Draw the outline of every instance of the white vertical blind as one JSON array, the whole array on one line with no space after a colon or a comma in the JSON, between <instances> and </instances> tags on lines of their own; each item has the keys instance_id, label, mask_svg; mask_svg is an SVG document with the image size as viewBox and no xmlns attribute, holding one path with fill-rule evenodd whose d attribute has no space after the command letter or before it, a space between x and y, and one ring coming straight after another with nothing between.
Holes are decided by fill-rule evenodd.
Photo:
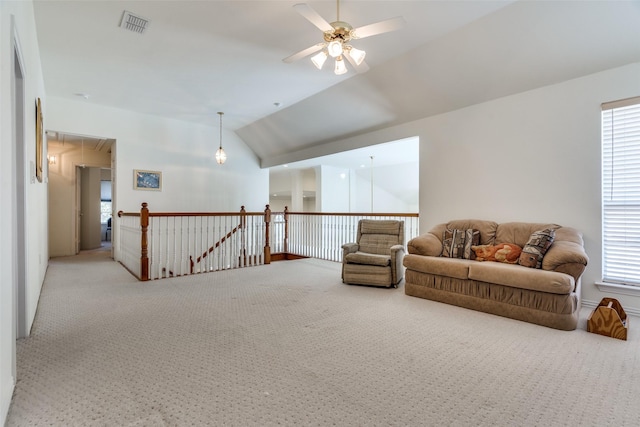
<instances>
[{"instance_id":1,"label":"white vertical blind","mask_svg":"<svg viewBox=\"0 0 640 427\"><path fill-rule=\"evenodd\" d=\"M602 161L603 251L603 281L613 283L640 286L640 97L602 105Z\"/></svg>"}]
</instances>

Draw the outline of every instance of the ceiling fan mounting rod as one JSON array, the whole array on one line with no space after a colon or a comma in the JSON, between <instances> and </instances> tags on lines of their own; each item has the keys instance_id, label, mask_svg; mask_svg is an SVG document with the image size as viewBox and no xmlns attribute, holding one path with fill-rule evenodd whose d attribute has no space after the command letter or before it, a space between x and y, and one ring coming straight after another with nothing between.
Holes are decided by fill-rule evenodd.
<instances>
[{"instance_id":1,"label":"ceiling fan mounting rod","mask_svg":"<svg viewBox=\"0 0 640 427\"><path fill-rule=\"evenodd\" d=\"M336 0L337 6L337 11L336 15L337 17L336 21L340 21L340 13L339 0Z\"/></svg>"}]
</instances>

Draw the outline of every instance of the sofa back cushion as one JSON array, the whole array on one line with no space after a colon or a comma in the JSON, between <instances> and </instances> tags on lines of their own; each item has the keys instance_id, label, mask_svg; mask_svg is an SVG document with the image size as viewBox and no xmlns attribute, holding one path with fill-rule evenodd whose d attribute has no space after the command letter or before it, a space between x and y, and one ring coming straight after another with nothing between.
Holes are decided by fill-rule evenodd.
<instances>
[{"instance_id":1,"label":"sofa back cushion","mask_svg":"<svg viewBox=\"0 0 640 427\"><path fill-rule=\"evenodd\" d=\"M478 244L484 245L485 244L494 244L495 240L496 232L498 225L496 222L484 220L466 219L464 220L454 220L442 225L444 226L438 235L441 239L442 237L444 229L474 229L480 231L480 241Z\"/></svg>"},{"instance_id":2,"label":"sofa back cushion","mask_svg":"<svg viewBox=\"0 0 640 427\"><path fill-rule=\"evenodd\" d=\"M523 248L527 243L530 237L533 232L548 229L556 230L562 227L556 224L554 224L519 222L508 222L506 223L498 224L495 237L495 244L506 243L513 243Z\"/></svg>"}]
</instances>

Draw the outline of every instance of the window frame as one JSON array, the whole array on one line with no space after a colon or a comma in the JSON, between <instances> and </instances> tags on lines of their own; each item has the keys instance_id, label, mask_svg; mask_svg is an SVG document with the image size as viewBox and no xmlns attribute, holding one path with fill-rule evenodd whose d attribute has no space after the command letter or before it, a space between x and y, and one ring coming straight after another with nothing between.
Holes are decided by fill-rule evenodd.
<instances>
[{"instance_id":1,"label":"window frame","mask_svg":"<svg viewBox=\"0 0 640 427\"><path fill-rule=\"evenodd\" d=\"M635 97L602 104L601 121L601 171L602 245L602 281L596 283L599 289L607 292L640 295L640 268L635 267L636 263L626 259L630 247L640 256L640 97Z\"/></svg>"}]
</instances>

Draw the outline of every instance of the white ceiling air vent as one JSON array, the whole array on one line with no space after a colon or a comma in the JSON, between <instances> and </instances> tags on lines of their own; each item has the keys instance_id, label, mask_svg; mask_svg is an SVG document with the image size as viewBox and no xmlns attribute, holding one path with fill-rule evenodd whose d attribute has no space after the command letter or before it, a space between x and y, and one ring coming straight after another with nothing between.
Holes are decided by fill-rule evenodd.
<instances>
[{"instance_id":1,"label":"white ceiling air vent","mask_svg":"<svg viewBox=\"0 0 640 427\"><path fill-rule=\"evenodd\" d=\"M125 10L119 27L141 34L143 34L146 30L149 23L149 20L133 14Z\"/></svg>"}]
</instances>

